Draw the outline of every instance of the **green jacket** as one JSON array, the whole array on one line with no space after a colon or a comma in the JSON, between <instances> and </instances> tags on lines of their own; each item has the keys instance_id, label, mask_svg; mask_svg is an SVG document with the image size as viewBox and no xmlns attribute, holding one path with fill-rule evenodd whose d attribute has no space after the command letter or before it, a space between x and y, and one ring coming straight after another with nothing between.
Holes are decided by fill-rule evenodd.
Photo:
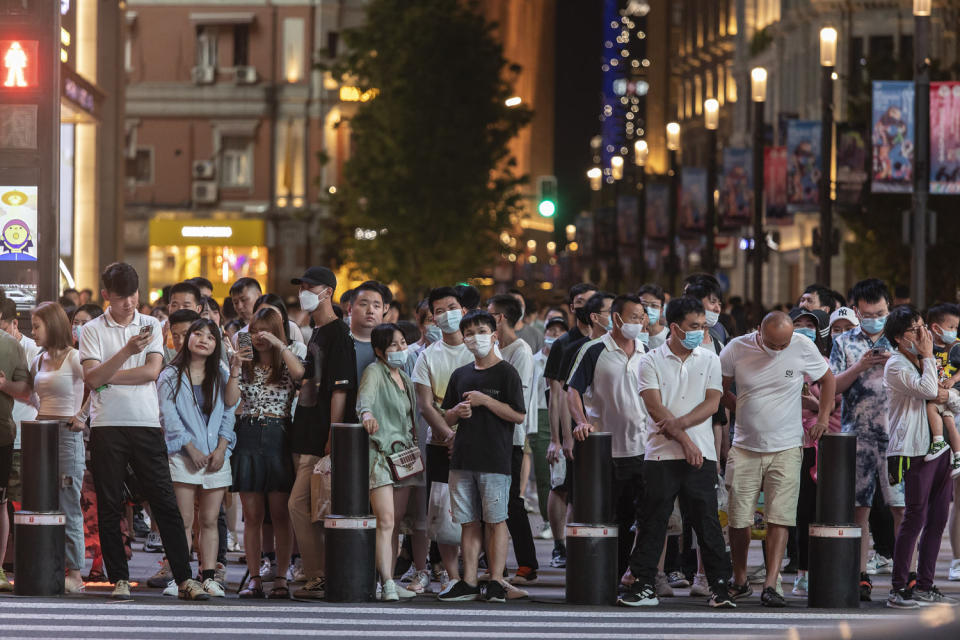
<instances>
[{"instance_id":1,"label":"green jacket","mask_svg":"<svg viewBox=\"0 0 960 640\"><path fill-rule=\"evenodd\" d=\"M391 377L389 367L378 359L366 368L360 382L357 399L357 415L362 419L363 413L369 411L377 421L379 426L378 431L370 436L371 446L375 446L385 453L393 453L392 444L397 441L403 442L403 449L414 445L415 418L417 406L413 383L403 370L398 370L403 381L404 390L400 389ZM405 411L404 395L409 403L409 411Z\"/></svg>"},{"instance_id":2,"label":"green jacket","mask_svg":"<svg viewBox=\"0 0 960 640\"><path fill-rule=\"evenodd\" d=\"M0 369L8 382L30 381L30 376L24 350L18 341L5 332L0 331ZM14 443L16 435L16 425L12 416L14 398L6 393L0 392L0 446L9 446Z\"/></svg>"}]
</instances>

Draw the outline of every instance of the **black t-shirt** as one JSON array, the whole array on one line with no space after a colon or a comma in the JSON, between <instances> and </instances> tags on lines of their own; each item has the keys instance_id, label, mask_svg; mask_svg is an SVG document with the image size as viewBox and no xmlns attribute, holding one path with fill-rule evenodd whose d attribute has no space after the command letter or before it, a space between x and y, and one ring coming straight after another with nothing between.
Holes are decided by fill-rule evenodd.
<instances>
[{"instance_id":1,"label":"black t-shirt","mask_svg":"<svg viewBox=\"0 0 960 640\"><path fill-rule=\"evenodd\" d=\"M470 418L459 420L450 465L450 469L503 474L510 475L511 469L514 424L498 417L486 407L474 407ZM464 392L479 391L509 406L520 413L525 413L525 407L521 379L514 367L504 360L487 369L478 370L473 363L458 368L452 374L441 406L445 410L451 409L462 401Z\"/></svg>"},{"instance_id":2,"label":"black t-shirt","mask_svg":"<svg viewBox=\"0 0 960 640\"><path fill-rule=\"evenodd\" d=\"M590 337L584 336L577 340L570 342L565 350L559 373L560 375L559 379L563 384L563 389L567 388L567 383L581 349L586 343L590 341Z\"/></svg>"},{"instance_id":3,"label":"black t-shirt","mask_svg":"<svg viewBox=\"0 0 960 640\"><path fill-rule=\"evenodd\" d=\"M549 380L565 381L565 378L561 377L561 365L563 361L564 354L571 341L575 341L583 338L583 334L579 330L576 326L555 340L547 359L544 370L544 377Z\"/></svg>"},{"instance_id":4,"label":"black t-shirt","mask_svg":"<svg viewBox=\"0 0 960 640\"><path fill-rule=\"evenodd\" d=\"M307 346L308 352L305 363L304 385L316 384L317 371L319 371L319 382L316 406L308 407L298 404L291 431L291 451L295 453L322 456L328 439L330 426L331 396L336 391L346 391L346 400L343 421L349 423L358 421L355 412L357 386L356 357L353 343L346 324L335 320L315 329Z\"/></svg>"}]
</instances>

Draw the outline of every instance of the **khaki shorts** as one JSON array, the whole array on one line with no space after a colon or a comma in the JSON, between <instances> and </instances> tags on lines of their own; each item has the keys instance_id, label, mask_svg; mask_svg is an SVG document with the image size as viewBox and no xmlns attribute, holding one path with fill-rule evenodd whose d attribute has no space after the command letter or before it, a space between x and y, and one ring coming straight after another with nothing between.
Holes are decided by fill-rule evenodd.
<instances>
[{"instance_id":1,"label":"khaki shorts","mask_svg":"<svg viewBox=\"0 0 960 640\"><path fill-rule=\"evenodd\" d=\"M795 526L796 522L802 455L802 449L798 447L774 453L760 453L733 447L728 454L725 481L729 494L728 518L730 528L749 528L754 523L754 513L760 492L764 492L764 516L767 523L785 526Z\"/></svg>"}]
</instances>

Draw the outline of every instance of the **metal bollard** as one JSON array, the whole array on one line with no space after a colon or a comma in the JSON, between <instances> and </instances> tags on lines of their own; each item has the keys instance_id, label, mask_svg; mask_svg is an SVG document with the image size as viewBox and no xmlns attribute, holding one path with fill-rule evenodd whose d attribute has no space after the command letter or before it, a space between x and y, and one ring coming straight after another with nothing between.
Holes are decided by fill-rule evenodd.
<instances>
[{"instance_id":1,"label":"metal bollard","mask_svg":"<svg viewBox=\"0 0 960 640\"><path fill-rule=\"evenodd\" d=\"M370 514L369 499L369 436L360 424L337 424L331 425L331 514L324 519L326 572L327 576L326 600L332 602L362 602L375 600L376 588L375 550L376 544L376 518Z\"/></svg>"},{"instance_id":2,"label":"metal bollard","mask_svg":"<svg viewBox=\"0 0 960 640\"><path fill-rule=\"evenodd\" d=\"M577 442L574 449L573 508L574 523L568 523L565 530L567 551L566 602L573 604L596 605L615 605L617 596L618 526L613 522L611 471L612 463L612 439L610 433L593 433L583 442Z\"/></svg>"},{"instance_id":3,"label":"metal bollard","mask_svg":"<svg viewBox=\"0 0 960 640\"><path fill-rule=\"evenodd\" d=\"M862 532L854 520L856 457L856 435L852 433L826 434L820 441L818 449L816 522L809 527L809 565L808 608L859 608L859 575Z\"/></svg>"},{"instance_id":4,"label":"metal bollard","mask_svg":"<svg viewBox=\"0 0 960 640\"><path fill-rule=\"evenodd\" d=\"M15 549L14 557L15 573L14 591L17 595L34 596L63 595L65 567L65 517L59 508L59 431L62 423L55 421L25 421L21 423L22 435L22 447L23 509L14 513Z\"/></svg>"}]
</instances>

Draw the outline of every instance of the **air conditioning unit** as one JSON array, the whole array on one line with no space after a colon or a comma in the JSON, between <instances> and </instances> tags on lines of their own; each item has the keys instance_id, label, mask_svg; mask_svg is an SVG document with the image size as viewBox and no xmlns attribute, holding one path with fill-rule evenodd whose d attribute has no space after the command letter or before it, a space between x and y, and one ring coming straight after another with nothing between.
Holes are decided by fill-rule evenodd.
<instances>
[{"instance_id":1,"label":"air conditioning unit","mask_svg":"<svg viewBox=\"0 0 960 640\"><path fill-rule=\"evenodd\" d=\"M205 204L216 203L218 192L216 183L212 181L196 181L192 183L192 200L194 204Z\"/></svg>"},{"instance_id":2,"label":"air conditioning unit","mask_svg":"<svg viewBox=\"0 0 960 640\"><path fill-rule=\"evenodd\" d=\"M194 161L192 167L192 175L194 180L211 180L214 178L215 166L213 161L204 160L202 161Z\"/></svg>"},{"instance_id":3,"label":"air conditioning unit","mask_svg":"<svg viewBox=\"0 0 960 640\"><path fill-rule=\"evenodd\" d=\"M256 68L251 66L243 66L239 67L236 67L235 74L235 80L237 84L254 84L258 81L258 77Z\"/></svg>"},{"instance_id":4,"label":"air conditioning unit","mask_svg":"<svg viewBox=\"0 0 960 640\"><path fill-rule=\"evenodd\" d=\"M212 84L215 80L216 73L214 66L197 66L192 69L191 73L192 79L195 84Z\"/></svg>"}]
</instances>

